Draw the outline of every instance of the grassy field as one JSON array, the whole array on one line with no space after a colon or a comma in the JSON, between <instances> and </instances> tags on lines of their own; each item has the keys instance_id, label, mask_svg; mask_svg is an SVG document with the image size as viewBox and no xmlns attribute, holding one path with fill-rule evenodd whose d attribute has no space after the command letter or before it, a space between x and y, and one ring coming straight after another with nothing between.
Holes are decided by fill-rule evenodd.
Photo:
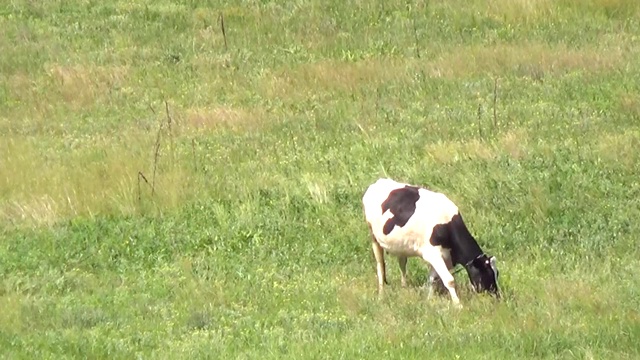
<instances>
[{"instance_id":1,"label":"grassy field","mask_svg":"<svg viewBox=\"0 0 640 360\"><path fill-rule=\"evenodd\" d=\"M168 359L640 359L640 262L638 241L640 209L640 5L637 0L538 0L326 1L8 0L0 8L0 359L133 358ZM382 299L377 298L374 261L360 203L365 187L383 175L447 193L457 203L484 250L497 256L505 299L499 303L470 293L466 274L456 274L464 308L458 312L447 297L428 299L423 285L428 272L421 260L409 260L410 288L401 289L396 259L387 259L391 285Z\"/></svg>"}]
</instances>

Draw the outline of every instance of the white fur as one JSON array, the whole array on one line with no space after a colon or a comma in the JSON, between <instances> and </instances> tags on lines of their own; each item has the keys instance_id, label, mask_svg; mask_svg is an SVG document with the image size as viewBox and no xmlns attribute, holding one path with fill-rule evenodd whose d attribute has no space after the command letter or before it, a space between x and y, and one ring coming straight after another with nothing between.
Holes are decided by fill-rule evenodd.
<instances>
[{"instance_id":1,"label":"white fur","mask_svg":"<svg viewBox=\"0 0 640 360\"><path fill-rule=\"evenodd\" d=\"M405 226L401 227L397 226L386 236L383 232L383 227L387 220L393 216L389 210L382 214L381 204L387 199L390 192L410 184L402 183L386 178L378 180L368 187L362 199L366 220L370 227L373 238L372 247L376 260L379 289L381 292L386 279L383 249L391 255L398 257L402 275L402 285L406 286L406 258L411 257L420 257L429 263L431 270L430 280L433 281L438 275L449 292L454 303L459 304L459 299L456 293L453 277L449 271L452 265L449 249L445 249L440 246L432 246L429 241L434 226L449 222L458 212L457 206L443 194L420 188L419 193L420 197L416 204L416 210Z\"/></svg>"}]
</instances>

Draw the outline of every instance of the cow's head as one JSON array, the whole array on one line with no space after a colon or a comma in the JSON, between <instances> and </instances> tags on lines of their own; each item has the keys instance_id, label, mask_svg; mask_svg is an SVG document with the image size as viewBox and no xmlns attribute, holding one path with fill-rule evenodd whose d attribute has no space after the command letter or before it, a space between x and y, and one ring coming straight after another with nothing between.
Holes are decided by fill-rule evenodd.
<instances>
[{"instance_id":1,"label":"cow's head","mask_svg":"<svg viewBox=\"0 0 640 360\"><path fill-rule=\"evenodd\" d=\"M482 254L470 262L467 267L471 282L476 292L487 292L499 298L500 296L498 284L498 280L499 272L496 265L496 258L493 256L489 256Z\"/></svg>"}]
</instances>

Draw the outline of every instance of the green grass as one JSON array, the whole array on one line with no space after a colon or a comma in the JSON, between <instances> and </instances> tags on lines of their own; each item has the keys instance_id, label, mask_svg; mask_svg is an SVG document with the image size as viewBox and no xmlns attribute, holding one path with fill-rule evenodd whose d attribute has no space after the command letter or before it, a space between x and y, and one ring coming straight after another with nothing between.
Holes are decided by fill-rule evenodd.
<instances>
[{"instance_id":1,"label":"green grass","mask_svg":"<svg viewBox=\"0 0 640 360\"><path fill-rule=\"evenodd\" d=\"M640 269L637 238L640 209L640 3L634 0L346 1L49 1L11 0L0 5L0 345L0 358L23 359L71 358L248 359L319 358L640 359ZM422 286L427 276L426 266L415 258L409 262L410 288L401 289L396 259L387 258L391 284L381 300L377 296L374 261L360 203L365 187L382 175L444 191L457 203L485 251L497 256L505 299L498 304L470 292L465 274L456 275L465 309L455 310L447 297L428 299ZM220 30L220 14L224 15L227 46Z\"/></svg>"}]
</instances>

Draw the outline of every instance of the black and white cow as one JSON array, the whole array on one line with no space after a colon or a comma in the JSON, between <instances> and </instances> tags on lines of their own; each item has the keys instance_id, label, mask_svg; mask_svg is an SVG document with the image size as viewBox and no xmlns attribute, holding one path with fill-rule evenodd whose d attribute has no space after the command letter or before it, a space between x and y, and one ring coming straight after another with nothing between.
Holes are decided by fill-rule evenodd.
<instances>
[{"instance_id":1,"label":"black and white cow","mask_svg":"<svg viewBox=\"0 0 640 360\"><path fill-rule=\"evenodd\" d=\"M498 274L495 258L484 253L465 225L456 205L443 194L412 185L397 182L391 179L383 178L370 185L363 196L364 213L372 235L372 248L376 259L378 285L380 293L386 281L384 251L398 258L401 271L401 285L406 287L406 266L408 257L420 257L429 263L431 270L429 279L431 295L436 281L441 280L444 286L449 292L454 303L459 305L460 301L456 293L454 279L450 271L457 263L463 265L476 292L488 292L499 298L499 291L497 282Z\"/></svg>"}]
</instances>

